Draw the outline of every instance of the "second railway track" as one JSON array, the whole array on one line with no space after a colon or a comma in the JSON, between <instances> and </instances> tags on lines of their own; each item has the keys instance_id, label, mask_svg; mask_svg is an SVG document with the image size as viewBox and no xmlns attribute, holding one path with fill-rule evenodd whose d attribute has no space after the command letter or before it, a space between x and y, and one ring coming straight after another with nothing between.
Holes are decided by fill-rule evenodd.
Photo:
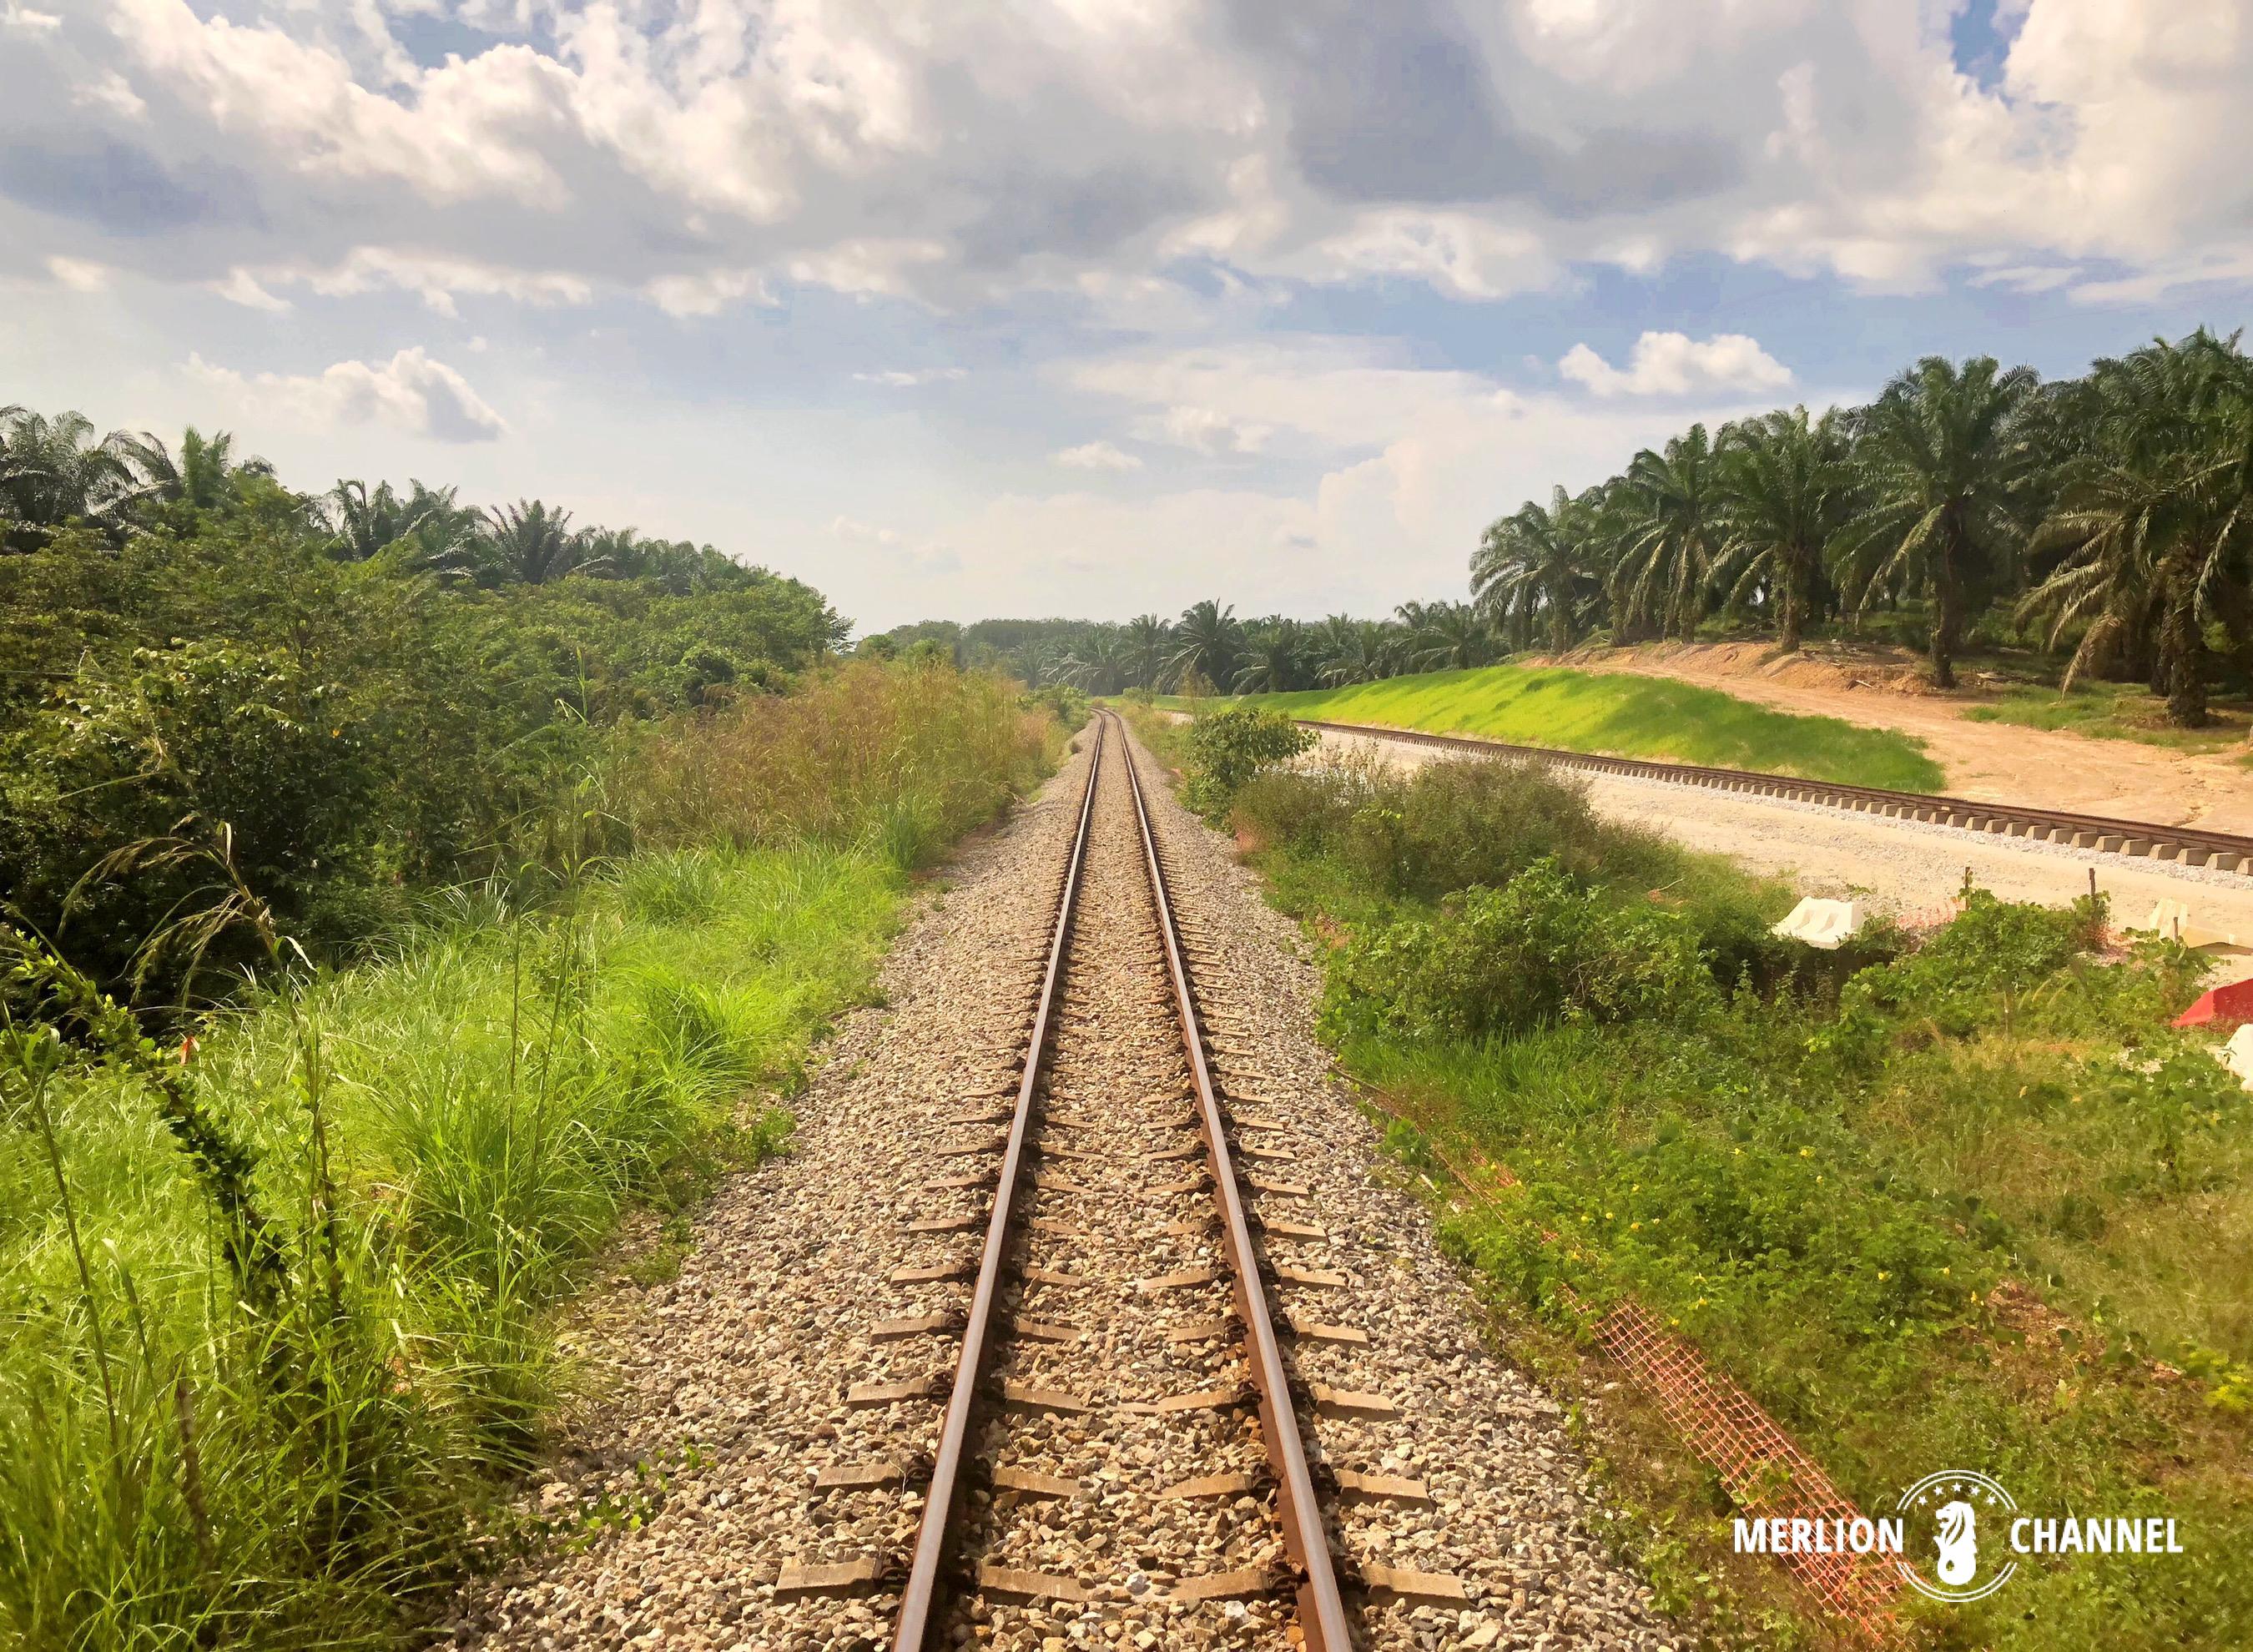
<instances>
[{"instance_id":1,"label":"second railway track","mask_svg":"<svg viewBox=\"0 0 2253 1652\"><path fill-rule=\"evenodd\" d=\"M1385 1398L1294 1381L1290 1349L1315 1342L1363 1346L1348 1275L1325 1265L1328 1238L1293 1170L1293 1132L1253 1091L1215 1078L1226 1029L1204 1026L1195 933L1172 913L1165 859L1123 727L1101 717L1037 983L1025 1007L1023 1062L1015 1081L930 1098L939 1131L907 1223L924 1240L917 1258L871 1287L889 1301L851 1405L889 1418L893 1453L825 1470L816 1494L921 1499L912 1551L787 1576L786 1590L876 1588L898 1597L890 1643L905 1652L973 1644L1039 1649L1061 1621L1127 1610L1166 1626L1155 1642L1349 1652L1359 1607L1371 1595L1453 1605L1466 1598L1456 1578L1393 1569L1338 1553L1331 1509L1339 1499L1426 1500L1420 1483L1321 1459L1303 1419L1317 1412L1368 1418L1392 1414Z\"/></svg>"}]
</instances>

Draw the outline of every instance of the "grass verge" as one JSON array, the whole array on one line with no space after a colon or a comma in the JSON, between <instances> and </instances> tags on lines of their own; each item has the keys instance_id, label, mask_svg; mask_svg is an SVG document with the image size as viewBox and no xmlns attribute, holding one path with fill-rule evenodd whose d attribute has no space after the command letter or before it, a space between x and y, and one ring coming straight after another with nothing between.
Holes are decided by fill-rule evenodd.
<instances>
[{"instance_id":1,"label":"grass verge","mask_svg":"<svg viewBox=\"0 0 2253 1652\"><path fill-rule=\"evenodd\" d=\"M683 1216L721 1172L783 1147L792 1093L834 1014L866 999L915 864L1054 759L1062 733L994 682L907 670L846 673L809 692L849 697L859 737L823 742L818 761L739 719L802 731L806 708L758 701L702 722L710 795L746 798L774 771L796 777L796 807L708 828L697 844L681 790L666 794L660 847L587 867L529 910L488 888L438 899L384 960L351 971L270 978L164 1051L38 941L0 927L0 1645L42 1649L377 1648L398 1643L472 1557L539 1538L508 1511L507 1482L532 1461L555 1400L574 1380L555 1336L559 1308L635 1208ZM914 766L885 773L883 742L922 710L946 734ZM729 768L739 746L758 749L764 767Z\"/></svg>"},{"instance_id":2,"label":"grass verge","mask_svg":"<svg viewBox=\"0 0 2253 1652\"><path fill-rule=\"evenodd\" d=\"M2164 701L2142 687L2083 680L2068 693L2047 687L2019 683L2004 687L1997 701L1968 707L1963 714L1968 720L2072 733L2091 738L2136 742L2188 752L2224 752L2243 746L2253 731L2253 703L2222 701L2212 706L2213 726L2194 730L2168 726Z\"/></svg>"},{"instance_id":3,"label":"grass verge","mask_svg":"<svg viewBox=\"0 0 2253 1652\"><path fill-rule=\"evenodd\" d=\"M1741 769L1929 793L1943 789L1945 773L1913 735L1854 726L1840 719L1793 714L1761 707L1714 689L1665 679L1551 667L1533 668L1502 666L1399 677L1336 689L1245 697L1248 702L1303 718L1365 722L1435 732L1475 735L1512 742Z\"/></svg>"},{"instance_id":4,"label":"grass verge","mask_svg":"<svg viewBox=\"0 0 2253 1652\"><path fill-rule=\"evenodd\" d=\"M2123 959L2093 950L2098 911L2020 907L1975 895L1966 916L1929 939L1875 932L1845 954L1816 954L1767 935L1789 893L1594 816L1568 779L1531 765L1461 762L1401 777L1367 765L1264 773L1238 791L1230 816L1284 905L1329 942L1323 1028L1349 1071L1395 1097L1433 1133L1510 1166L1521 1182L1498 1209L1446 1212L1440 1231L1498 1306L1566 1366L1581 1330L1573 1298L1600 1307L1631 1294L1752 1393L1870 1511L1928 1472L1956 1466L1993 1473L2034 1513L2174 1517L2188 1552L2179 1558L2040 1557L1997 1597L1965 1609L1905 1602L1916 1641L1943 1647L2236 1647L2253 1639L2253 1580L2236 1559L2252 1541L2253 1101L2169 1014L2194 991L2195 964L2164 943ZM1824 1643L1829 1630L1801 1605L1733 1585L1726 1495L1691 1460L1643 1469L1649 1429L1625 1406L1619 1450L1647 1514L1662 1591L1740 1644Z\"/></svg>"}]
</instances>

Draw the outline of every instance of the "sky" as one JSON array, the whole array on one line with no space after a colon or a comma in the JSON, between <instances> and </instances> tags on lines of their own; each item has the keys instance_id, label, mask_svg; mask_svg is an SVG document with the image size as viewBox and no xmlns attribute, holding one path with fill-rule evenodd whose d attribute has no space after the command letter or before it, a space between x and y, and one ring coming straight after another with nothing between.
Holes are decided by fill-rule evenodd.
<instances>
[{"instance_id":1,"label":"sky","mask_svg":"<svg viewBox=\"0 0 2253 1652\"><path fill-rule=\"evenodd\" d=\"M591 523L706 542L814 583L865 631L920 617L1173 613L1199 598L1309 617L1461 595L1480 529L1524 500L1597 481L1694 420L1863 399L1920 355L1988 352L2060 375L2159 335L2242 323L2253 270L2253 0L0 0L0 402L81 409L104 429L225 428L301 489L346 477L458 484L474 503L538 496Z\"/></svg>"}]
</instances>

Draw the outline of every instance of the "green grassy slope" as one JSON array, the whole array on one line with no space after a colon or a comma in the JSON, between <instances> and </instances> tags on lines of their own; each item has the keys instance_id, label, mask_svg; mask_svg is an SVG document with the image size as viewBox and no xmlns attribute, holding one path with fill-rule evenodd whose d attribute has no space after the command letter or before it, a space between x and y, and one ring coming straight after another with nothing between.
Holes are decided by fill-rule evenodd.
<instances>
[{"instance_id":1,"label":"green grassy slope","mask_svg":"<svg viewBox=\"0 0 2253 1652\"><path fill-rule=\"evenodd\" d=\"M1492 666L1406 676L1336 689L1246 697L1248 701L1301 717L1480 735L1509 742L1670 760L1921 791L1941 790L1945 774L1912 735L1858 727L1838 719L1783 714L1718 691L1665 679L1548 668Z\"/></svg>"}]
</instances>

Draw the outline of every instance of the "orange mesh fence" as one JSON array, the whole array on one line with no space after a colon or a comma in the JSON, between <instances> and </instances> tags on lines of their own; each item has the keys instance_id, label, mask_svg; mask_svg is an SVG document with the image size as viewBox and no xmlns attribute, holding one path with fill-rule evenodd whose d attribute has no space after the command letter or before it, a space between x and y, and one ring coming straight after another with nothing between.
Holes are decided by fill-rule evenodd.
<instances>
[{"instance_id":1,"label":"orange mesh fence","mask_svg":"<svg viewBox=\"0 0 2253 1652\"><path fill-rule=\"evenodd\" d=\"M1627 1300L1595 1321L1595 1339L1657 1403L1667 1420L1700 1457L1713 1466L1737 1504L1754 1517L1849 1523L1862 1518L1859 1509L1739 1386L1709 1368L1691 1344L1662 1329L1639 1305ZM1787 1551L1782 1558L1800 1581L1835 1615L1873 1643L1885 1640L1893 1626L1891 1602L1898 1579L1875 1556Z\"/></svg>"},{"instance_id":2,"label":"orange mesh fence","mask_svg":"<svg viewBox=\"0 0 2253 1652\"><path fill-rule=\"evenodd\" d=\"M1713 1466L1737 1505L1755 1518L1852 1523L1863 1517L1859 1509L1739 1385L1711 1369L1691 1344L1662 1328L1642 1307L1629 1300L1600 1314L1566 1286L1561 1293L1575 1312L1592 1321L1596 1342L1657 1405L1668 1423L1701 1459ZM1876 1556L1787 1551L1779 1556L1801 1584L1851 1633L1873 1645L1887 1642L1896 1624L1891 1609L1898 1576ZM1463 1167L1426 1131L1426 1144L1454 1180L1475 1200L1491 1207L1494 1189L1518 1185L1507 1166L1481 1156L1475 1167ZM1424 1126L1392 1105L1392 1098L1362 1087L1397 1118Z\"/></svg>"}]
</instances>

